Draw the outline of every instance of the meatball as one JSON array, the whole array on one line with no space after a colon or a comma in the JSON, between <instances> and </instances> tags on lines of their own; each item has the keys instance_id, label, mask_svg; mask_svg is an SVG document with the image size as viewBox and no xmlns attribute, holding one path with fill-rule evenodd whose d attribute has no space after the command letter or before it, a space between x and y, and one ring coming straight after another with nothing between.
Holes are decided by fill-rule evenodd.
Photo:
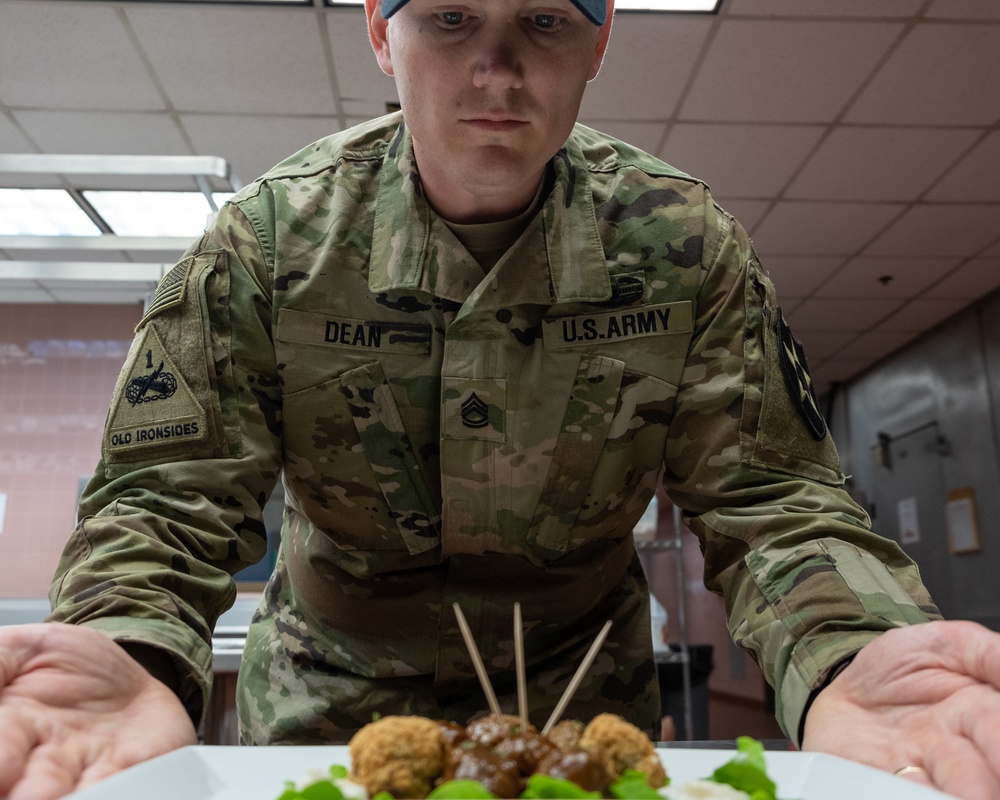
<instances>
[{"instance_id":1,"label":"meatball","mask_svg":"<svg viewBox=\"0 0 1000 800\"><path fill-rule=\"evenodd\" d=\"M550 740L560 749L566 751L576 749L584 729L583 723L578 720L562 720L552 727L547 735Z\"/></svg>"},{"instance_id":2,"label":"meatball","mask_svg":"<svg viewBox=\"0 0 1000 800\"><path fill-rule=\"evenodd\" d=\"M466 728L466 734L471 739L489 747L493 747L501 741L511 736L521 733L537 733L537 729L529 723L526 729L522 730L520 719L517 715L506 715L498 716L493 713L473 720Z\"/></svg>"},{"instance_id":3,"label":"meatball","mask_svg":"<svg viewBox=\"0 0 1000 800\"><path fill-rule=\"evenodd\" d=\"M351 760L351 779L365 787L370 796L382 790L398 798L424 798L444 768L446 751L444 735L438 722L422 717L387 716L362 728L352 738L349 744Z\"/></svg>"},{"instance_id":4,"label":"meatball","mask_svg":"<svg viewBox=\"0 0 1000 800\"><path fill-rule=\"evenodd\" d=\"M605 713L594 717L584 730L578 744L604 766L613 781L626 770L637 770L644 773L650 786L658 788L664 785L666 779L665 770L652 742L640 729L616 715Z\"/></svg>"}]
</instances>

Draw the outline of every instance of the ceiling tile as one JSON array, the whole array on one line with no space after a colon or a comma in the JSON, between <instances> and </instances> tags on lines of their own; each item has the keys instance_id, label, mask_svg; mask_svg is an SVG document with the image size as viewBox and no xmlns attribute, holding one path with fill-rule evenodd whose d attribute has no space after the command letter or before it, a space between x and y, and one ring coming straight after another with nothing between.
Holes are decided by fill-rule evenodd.
<instances>
[{"instance_id":1,"label":"ceiling tile","mask_svg":"<svg viewBox=\"0 0 1000 800\"><path fill-rule=\"evenodd\" d=\"M173 106L181 111L236 112L259 114L331 114L335 112L321 38L314 13L308 9L289 9L175 5L146 7L128 6L126 13Z\"/></svg>"},{"instance_id":2,"label":"ceiling tile","mask_svg":"<svg viewBox=\"0 0 1000 800\"><path fill-rule=\"evenodd\" d=\"M847 263L815 293L818 297L911 298L916 296L959 263L958 259L928 258L888 258L858 257Z\"/></svg>"},{"instance_id":3,"label":"ceiling tile","mask_svg":"<svg viewBox=\"0 0 1000 800\"><path fill-rule=\"evenodd\" d=\"M872 128L840 127L833 130L786 192L789 198L860 200L914 200L971 146L979 134L974 130L930 128Z\"/></svg>"},{"instance_id":4,"label":"ceiling tile","mask_svg":"<svg viewBox=\"0 0 1000 800\"><path fill-rule=\"evenodd\" d=\"M5 153L28 153L35 152L35 148L31 144L7 115L0 113L0 152Z\"/></svg>"},{"instance_id":5,"label":"ceiling tile","mask_svg":"<svg viewBox=\"0 0 1000 800\"><path fill-rule=\"evenodd\" d=\"M885 22L785 21L723 20L680 114L680 119L696 121L719 120L750 120L766 122L827 122L835 118L873 69L901 29L901 25Z\"/></svg>"},{"instance_id":6,"label":"ceiling tile","mask_svg":"<svg viewBox=\"0 0 1000 800\"><path fill-rule=\"evenodd\" d=\"M772 254L809 255L853 255L903 210L903 206L894 204L781 201L755 230L755 242L762 257Z\"/></svg>"},{"instance_id":7,"label":"ceiling tile","mask_svg":"<svg viewBox=\"0 0 1000 800\"><path fill-rule=\"evenodd\" d=\"M806 299L790 317L790 325L797 334L806 331L865 331L875 326L901 306L904 301L893 299Z\"/></svg>"},{"instance_id":8,"label":"ceiling tile","mask_svg":"<svg viewBox=\"0 0 1000 800\"><path fill-rule=\"evenodd\" d=\"M950 298L968 300L979 299L989 294L1000 287L1000 258L982 259L975 259L964 265L954 272L950 274L933 289L933 296L941 298Z\"/></svg>"},{"instance_id":9,"label":"ceiling tile","mask_svg":"<svg viewBox=\"0 0 1000 800\"><path fill-rule=\"evenodd\" d=\"M836 359L865 359L880 360L892 354L913 340L917 334L910 332L902 332L878 330L863 333L840 350L836 355Z\"/></svg>"},{"instance_id":10,"label":"ceiling tile","mask_svg":"<svg viewBox=\"0 0 1000 800\"><path fill-rule=\"evenodd\" d=\"M78 109L160 109L164 105L113 8L80 3L47 3L35 2L4 2L3 7L3 24L0 28L0 102L15 107Z\"/></svg>"},{"instance_id":11,"label":"ceiling tile","mask_svg":"<svg viewBox=\"0 0 1000 800\"><path fill-rule=\"evenodd\" d=\"M44 152L53 154L66 153L125 155L191 155L190 151L176 125L166 112L63 111L25 110L14 112L15 116Z\"/></svg>"},{"instance_id":12,"label":"ceiling tile","mask_svg":"<svg viewBox=\"0 0 1000 800\"><path fill-rule=\"evenodd\" d=\"M785 294L796 296L805 296L810 294L842 265L845 259L837 257L792 256L772 255L762 259L762 266L774 284L780 301Z\"/></svg>"},{"instance_id":13,"label":"ceiling tile","mask_svg":"<svg viewBox=\"0 0 1000 800\"><path fill-rule=\"evenodd\" d=\"M198 155L219 156L227 160L236 176L246 185L286 158L319 139L338 131L339 127L334 117L304 117L300 116L264 117L249 115L231 116L211 114L187 114L182 116L182 122L196 147Z\"/></svg>"},{"instance_id":14,"label":"ceiling tile","mask_svg":"<svg viewBox=\"0 0 1000 800\"><path fill-rule=\"evenodd\" d=\"M796 329L793 335L803 346L807 359L807 364L817 363L832 356L848 344L857 334L853 332L841 331L800 331Z\"/></svg>"},{"instance_id":15,"label":"ceiling tile","mask_svg":"<svg viewBox=\"0 0 1000 800\"><path fill-rule=\"evenodd\" d=\"M836 2L803 2L803 0L725 0L724 7L728 15L789 16L807 17L816 16L841 17L878 17L882 18L901 17L910 17L918 11L924 0L878 0L877 4L869 0L836 0Z\"/></svg>"},{"instance_id":16,"label":"ceiling tile","mask_svg":"<svg viewBox=\"0 0 1000 800\"><path fill-rule=\"evenodd\" d=\"M660 156L688 173L708 183L715 192L730 197L760 197L774 195L780 191L822 135L823 128L816 126L792 125L746 125L677 123L672 128Z\"/></svg>"},{"instance_id":17,"label":"ceiling tile","mask_svg":"<svg viewBox=\"0 0 1000 800\"><path fill-rule=\"evenodd\" d=\"M927 199L933 201L954 201L961 202L974 198L981 201L1000 202L1000 132L994 131L980 143L953 169L931 188L927 195Z\"/></svg>"},{"instance_id":18,"label":"ceiling tile","mask_svg":"<svg viewBox=\"0 0 1000 800\"><path fill-rule=\"evenodd\" d=\"M581 115L595 119L665 120L672 116L712 24L712 18L701 16L689 17L666 14L625 14L616 17L608 50L599 74L588 86L583 99Z\"/></svg>"},{"instance_id":19,"label":"ceiling tile","mask_svg":"<svg viewBox=\"0 0 1000 800\"><path fill-rule=\"evenodd\" d=\"M380 98L363 98L359 99L351 98L342 98L341 106L345 114L348 118L354 118L358 120L370 120L388 113L387 101Z\"/></svg>"},{"instance_id":20,"label":"ceiling tile","mask_svg":"<svg viewBox=\"0 0 1000 800\"><path fill-rule=\"evenodd\" d=\"M1000 49L1000 26L932 23L925 23L915 26L846 114L845 119L850 122L925 125L931 115L934 121L954 125L992 125L1000 116L1000 94L995 86Z\"/></svg>"},{"instance_id":21,"label":"ceiling tile","mask_svg":"<svg viewBox=\"0 0 1000 800\"><path fill-rule=\"evenodd\" d=\"M722 208L737 219L749 233L753 234L757 224L771 206L771 200L755 200L738 198L716 197L715 199Z\"/></svg>"},{"instance_id":22,"label":"ceiling tile","mask_svg":"<svg viewBox=\"0 0 1000 800\"><path fill-rule=\"evenodd\" d=\"M876 363L876 359L872 357L868 358L852 359L838 357L827 360L816 368L812 370L814 381L817 387L817 393L821 395L833 384L843 383L853 378Z\"/></svg>"},{"instance_id":23,"label":"ceiling tile","mask_svg":"<svg viewBox=\"0 0 1000 800\"><path fill-rule=\"evenodd\" d=\"M961 299L916 299L910 301L879 325L877 330L885 332L899 331L921 333L926 331L950 317L968 305L968 301Z\"/></svg>"},{"instance_id":24,"label":"ceiling tile","mask_svg":"<svg viewBox=\"0 0 1000 800\"><path fill-rule=\"evenodd\" d=\"M931 256L958 257L975 255L995 238L1000 227L1000 205L946 204L921 204L910 209L884 233L866 249L865 255L907 256Z\"/></svg>"},{"instance_id":25,"label":"ceiling tile","mask_svg":"<svg viewBox=\"0 0 1000 800\"><path fill-rule=\"evenodd\" d=\"M985 20L995 20L1000 19L1000 4L995 0L934 0L930 8L924 15L929 18L944 18L974 20L978 19Z\"/></svg>"},{"instance_id":26,"label":"ceiling tile","mask_svg":"<svg viewBox=\"0 0 1000 800\"><path fill-rule=\"evenodd\" d=\"M386 101L399 101L394 80L380 70L366 32L366 24L363 10L359 8L333 9L326 12L327 30L339 93L343 99L373 101L379 109L374 115L383 114Z\"/></svg>"},{"instance_id":27,"label":"ceiling tile","mask_svg":"<svg viewBox=\"0 0 1000 800\"><path fill-rule=\"evenodd\" d=\"M794 312L794 311L804 300L802 297L782 296L780 306L786 317Z\"/></svg>"}]
</instances>

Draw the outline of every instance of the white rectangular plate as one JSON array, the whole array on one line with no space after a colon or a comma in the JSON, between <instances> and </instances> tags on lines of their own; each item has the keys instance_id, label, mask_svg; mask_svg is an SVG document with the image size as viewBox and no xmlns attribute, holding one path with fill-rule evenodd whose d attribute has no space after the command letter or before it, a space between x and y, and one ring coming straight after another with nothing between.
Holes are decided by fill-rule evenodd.
<instances>
[{"instance_id":1,"label":"white rectangular plate","mask_svg":"<svg viewBox=\"0 0 1000 800\"><path fill-rule=\"evenodd\" d=\"M286 780L298 781L311 770L325 771L331 764L349 764L348 748L341 746L290 747L255 747L191 746L146 762L69 796L73 800L255 800L275 800L282 791ZM768 772L777 783L779 796L785 800L942 800L950 796L856 763L824 754L781 751L767 751ZM658 751L672 780L677 783L710 775L714 769L734 756L735 750L663 748Z\"/></svg>"}]
</instances>

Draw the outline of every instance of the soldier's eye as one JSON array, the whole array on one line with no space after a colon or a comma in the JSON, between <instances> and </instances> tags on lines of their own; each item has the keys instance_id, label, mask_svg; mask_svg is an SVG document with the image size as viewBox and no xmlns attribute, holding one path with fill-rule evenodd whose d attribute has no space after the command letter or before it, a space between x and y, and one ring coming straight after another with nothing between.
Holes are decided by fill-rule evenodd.
<instances>
[{"instance_id":1,"label":"soldier's eye","mask_svg":"<svg viewBox=\"0 0 1000 800\"><path fill-rule=\"evenodd\" d=\"M457 11L444 11L439 16L442 22L447 26L458 26L465 20L465 16L463 12Z\"/></svg>"}]
</instances>

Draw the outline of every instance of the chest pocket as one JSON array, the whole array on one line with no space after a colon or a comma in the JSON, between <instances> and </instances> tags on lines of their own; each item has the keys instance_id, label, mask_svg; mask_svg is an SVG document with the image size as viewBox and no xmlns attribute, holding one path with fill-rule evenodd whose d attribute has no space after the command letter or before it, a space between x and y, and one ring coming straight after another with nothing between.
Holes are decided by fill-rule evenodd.
<instances>
[{"instance_id":1,"label":"chest pocket","mask_svg":"<svg viewBox=\"0 0 1000 800\"><path fill-rule=\"evenodd\" d=\"M559 554L578 547L594 538L626 535L642 512L655 489L677 388L668 382L628 370L622 360L590 355L583 357L553 453L551 465L529 532L529 542Z\"/></svg>"},{"instance_id":2,"label":"chest pocket","mask_svg":"<svg viewBox=\"0 0 1000 800\"><path fill-rule=\"evenodd\" d=\"M690 303L669 303L640 313L626 311L551 320L546 325L546 347L570 355L584 348L552 453L553 457L529 531L529 543L553 555L577 548L592 539L627 535L653 495L663 462L664 449L691 332Z\"/></svg>"},{"instance_id":3,"label":"chest pocket","mask_svg":"<svg viewBox=\"0 0 1000 800\"><path fill-rule=\"evenodd\" d=\"M322 532L325 541L308 544L346 569L356 570L358 559L366 563L365 553L372 553L383 569L394 564L393 554L403 557L427 553L440 544L440 511L425 480L379 356L424 361L430 348L424 326L347 322L326 316L283 309L276 337L285 393L283 399L285 476L290 502ZM376 324L382 329L380 342L371 332Z\"/></svg>"},{"instance_id":4,"label":"chest pocket","mask_svg":"<svg viewBox=\"0 0 1000 800\"><path fill-rule=\"evenodd\" d=\"M440 542L440 516L433 498L424 480L390 388L379 363L375 362L347 372L341 376L339 390L346 400L362 447L408 552L415 555L434 547Z\"/></svg>"}]
</instances>

